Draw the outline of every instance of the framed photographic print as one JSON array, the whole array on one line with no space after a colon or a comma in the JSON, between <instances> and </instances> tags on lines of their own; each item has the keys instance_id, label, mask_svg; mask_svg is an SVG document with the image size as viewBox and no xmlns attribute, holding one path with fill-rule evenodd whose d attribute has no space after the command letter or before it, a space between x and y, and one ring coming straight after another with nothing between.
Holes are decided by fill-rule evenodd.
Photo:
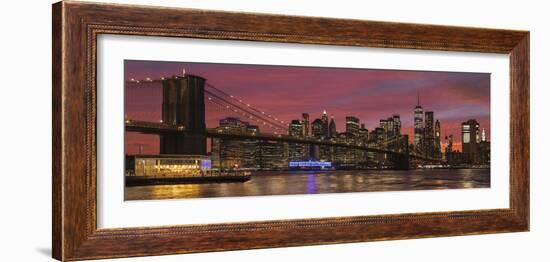
<instances>
[{"instance_id":1,"label":"framed photographic print","mask_svg":"<svg viewBox=\"0 0 550 262\"><path fill-rule=\"evenodd\" d=\"M399 239L525 231L529 230L529 32L505 30L242 13L63 1L53 5L53 257L60 260L77 260Z\"/></svg>"}]
</instances>

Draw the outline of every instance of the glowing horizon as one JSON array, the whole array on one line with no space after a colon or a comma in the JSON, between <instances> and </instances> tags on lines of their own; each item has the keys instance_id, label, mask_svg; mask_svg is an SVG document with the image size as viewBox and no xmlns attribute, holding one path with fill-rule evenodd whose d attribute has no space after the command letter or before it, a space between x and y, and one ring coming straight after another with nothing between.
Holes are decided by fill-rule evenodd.
<instances>
[{"instance_id":1,"label":"glowing horizon","mask_svg":"<svg viewBox=\"0 0 550 262\"><path fill-rule=\"evenodd\" d=\"M287 126L292 119L301 119L303 113L308 113L312 122L326 111L329 118L334 117L338 133L345 131L345 116L357 116L370 132L374 128L379 126L379 121L399 113L402 124L402 134L408 134L411 143L413 136L413 110L417 103L417 95L420 94L420 103L424 111L434 111L434 121L439 120L441 124L441 138L443 144L445 136L452 134L454 139L453 148L461 151L461 123L475 118L486 131L487 141L490 141L490 73L470 73L341 68L254 65L205 63L138 61L125 61L125 80L149 78L153 79L186 73L204 77L209 83L241 100L245 103L275 116ZM149 121L159 121L161 113L161 89L125 89L125 113L130 119ZM140 145L144 148L144 152L158 152L158 137L128 132L125 141L127 153L137 152ZM216 127L221 118L238 115L212 110L207 106L206 119L207 127Z\"/></svg>"}]
</instances>

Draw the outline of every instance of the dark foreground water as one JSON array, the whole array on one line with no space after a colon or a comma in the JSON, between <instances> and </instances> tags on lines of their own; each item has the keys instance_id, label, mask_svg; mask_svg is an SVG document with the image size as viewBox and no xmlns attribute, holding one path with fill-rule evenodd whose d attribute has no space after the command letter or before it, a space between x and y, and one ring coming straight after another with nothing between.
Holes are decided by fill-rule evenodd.
<instances>
[{"instance_id":1,"label":"dark foreground water","mask_svg":"<svg viewBox=\"0 0 550 262\"><path fill-rule=\"evenodd\" d=\"M125 200L161 199L218 197L299 194L339 193L346 192L398 191L411 190L473 188L490 188L490 169L425 169L401 171L390 170L384 171L375 170L331 171L269 171L253 172L253 176L249 181L242 183L221 183L166 185L134 186L125 188Z\"/></svg>"}]
</instances>

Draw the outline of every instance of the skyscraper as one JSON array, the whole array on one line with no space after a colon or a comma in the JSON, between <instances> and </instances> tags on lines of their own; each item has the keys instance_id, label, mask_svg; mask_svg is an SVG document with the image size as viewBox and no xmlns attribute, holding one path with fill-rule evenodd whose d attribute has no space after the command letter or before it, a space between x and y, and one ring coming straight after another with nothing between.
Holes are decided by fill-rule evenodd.
<instances>
[{"instance_id":1,"label":"skyscraper","mask_svg":"<svg viewBox=\"0 0 550 262\"><path fill-rule=\"evenodd\" d=\"M323 137L323 123L321 119L316 119L312 122L311 126L312 136L319 138Z\"/></svg>"},{"instance_id":2,"label":"skyscraper","mask_svg":"<svg viewBox=\"0 0 550 262\"><path fill-rule=\"evenodd\" d=\"M383 129L384 130L383 135L383 139L386 140L388 139L388 136L389 124L387 119L380 119L379 123L379 127Z\"/></svg>"},{"instance_id":3,"label":"skyscraper","mask_svg":"<svg viewBox=\"0 0 550 262\"><path fill-rule=\"evenodd\" d=\"M384 139L384 134L385 132L383 128L379 127L378 127L371 131L371 132L369 135L369 141L370 141L377 144L383 143Z\"/></svg>"},{"instance_id":4,"label":"skyscraper","mask_svg":"<svg viewBox=\"0 0 550 262\"><path fill-rule=\"evenodd\" d=\"M380 122L380 127L384 129L385 135L385 139L391 139L396 137L400 132L400 123L399 116L397 116L398 123L394 120L397 119L393 116L386 119L381 119Z\"/></svg>"},{"instance_id":5,"label":"skyscraper","mask_svg":"<svg viewBox=\"0 0 550 262\"><path fill-rule=\"evenodd\" d=\"M462 123L462 146L463 160L467 163L473 164L477 162L478 152L478 145L481 140L480 136L479 127L479 123L475 119L471 119Z\"/></svg>"},{"instance_id":6,"label":"skyscraper","mask_svg":"<svg viewBox=\"0 0 550 262\"><path fill-rule=\"evenodd\" d=\"M423 142L424 129L423 122L423 109L420 105L419 95L417 101L417 105L414 110L414 144L415 150L421 150Z\"/></svg>"},{"instance_id":7,"label":"skyscraper","mask_svg":"<svg viewBox=\"0 0 550 262\"><path fill-rule=\"evenodd\" d=\"M326 109L325 111L324 109L321 120L322 122L322 136L325 138L329 137L328 120Z\"/></svg>"},{"instance_id":8,"label":"skyscraper","mask_svg":"<svg viewBox=\"0 0 550 262\"><path fill-rule=\"evenodd\" d=\"M289 124L289 130L288 128L289 134L290 136L297 137L301 136L303 131L303 127L301 122L299 120L295 119L296 120L292 120Z\"/></svg>"},{"instance_id":9,"label":"skyscraper","mask_svg":"<svg viewBox=\"0 0 550 262\"><path fill-rule=\"evenodd\" d=\"M346 116L346 132L351 134L356 135L358 134L360 127L359 119L357 117L351 116Z\"/></svg>"},{"instance_id":10,"label":"skyscraper","mask_svg":"<svg viewBox=\"0 0 550 262\"><path fill-rule=\"evenodd\" d=\"M331 138L335 138L337 136L336 125L333 117L332 116L329 124L329 137Z\"/></svg>"},{"instance_id":11,"label":"skyscraper","mask_svg":"<svg viewBox=\"0 0 550 262\"><path fill-rule=\"evenodd\" d=\"M399 114L395 114L391 117L393 118L393 128L394 128L393 132L395 136L397 136L401 135L401 123L400 116Z\"/></svg>"},{"instance_id":12,"label":"skyscraper","mask_svg":"<svg viewBox=\"0 0 550 262\"><path fill-rule=\"evenodd\" d=\"M490 163L490 143L487 139L485 128L483 128L481 134L481 141L479 144L479 163L485 165L491 164Z\"/></svg>"},{"instance_id":13,"label":"skyscraper","mask_svg":"<svg viewBox=\"0 0 550 262\"><path fill-rule=\"evenodd\" d=\"M241 140L221 139L217 138L212 140L212 162L213 166L222 169L230 169L235 167L256 168L258 167L257 151L259 149L258 145L259 141L250 139ZM234 117L227 117L219 121L219 125L215 130L220 133L239 134L256 134L260 132L258 126L253 125Z\"/></svg>"},{"instance_id":14,"label":"skyscraper","mask_svg":"<svg viewBox=\"0 0 550 262\"><path fill-rule=\"evenodd\" d=\"M260 141L260 147L259 151L261 156L259 160L259 165L261 169L280 169L288 167L288 161L289 157L288 153L289 151L288 147L288 143L284 143L273 141Z\"/></svg>"},{"instance_id":15,"label":"skyscraper","mask_svg":"<svg viewBox=\"0 0 550 262\"><path fill-rule=\"evenodd\" d=\"M429 157L434 157L435 153L435 144L434 123L434 113L431 111L426 111L425 114L424 136L424 148L423 152Z\"/></svg>"},{"instance_id":16,"label":"skyscraper","mask_svg":"<svg viewBox=\"0 0 550 262\"><path fill-rule=\"evenodd\" d=\"M401 122L399 114L395 114L385 119L381 119L379 122L379 128L383 130L381 139L385 141L384 147L389 150L400 151L408 146L408 141L402 142L404 141L398 138L403 138L401 134Z\"/></svg>"},{"instance_id":17,"label":"skyscraper","mask_svg":"<svg viewBox=\"0 0 550 262\"><path fill-rule=\"evenodd\" d=\"M302 136L307 137L310 135L310 131L309 114L307 113L302 113L302 126L303 130L302 132Z\"/></svg>"},{"instance_id":18,"label":"skyscraper","mask_svg":"<svg viewBox=\"0 0 550 262\"><path fill-rule=\"evenodd\" d=\"M477 127L475 131L475 135L476 143L478 144L480 143L482 139L482 135L480 129L479 123L478 122Z\"/></svg>"},{"instance_id":19,"label":"skyscraper","mask_svg":"<svg viewBox=\"0 0 550 262\"><path fill-rule=\"evenodd\" d=\"M446 162L449 164L455 164L457 159L455 159L457 155L454 151L453 148L453 135L451 134L447 136L445 136L446 141L447 141L445 149L445 154L444 154Z\"/></svg>"},{"instance_id":20,"label":"skyscraper","mask_svg":"<svg viewBox=\"0 0 550 262\"><path fill-rule=\"evenodd\" d=\"M307 152L309 147L306 145L301 144L297 143L288 143L288 155L289 161L298 161L305 160L307 157ZM289 123L289 136L298 137L302 136L302 133L304 129L303 126L303 120L302 122L297 119L293 120Z\"/></svg>"},{"instance_id":21,"label":"skyscraper","mask_svg":"<svg viewBox=\"0 0 550 262\"><path fill-rule=\"evenodd\" d=\"M440 121L436 119L434 132L435 138L434 136L435 144L435 158L440 160L442 151L441 150L441 132Z\"/></svg>"},{"instance_id":22,"label":"skyscraper","mask_svg":"<svg viewBox=\"0 0 550 262\"><path fill-rule=\"evenodd\" d=\"M258 156L260 147L259 146L260 141L252 139L246 139L242 141L243 159L241 163L243 168L251 168L255 169L259 168L259 160ZM245 122L246 124L246 133L250 135L257 135L260 131L258 125L251 125Z\"/></svg>"},{"instance_id":23,"label":"skyscraper","mask_svg":"<svg viewBox=\"0 0 550 262\"><path fill-rule=\"evenodd\" d=\"M451 133L450 135L445 137L445 138L447 141L447 145L445 151L448 152L452 152L453 150L453 136Z\"/></svg>"},{"instance_id":24,"label":"skyscraper","mask_svg":"<svg viewBox=\"0 0 550 262\"><path fill-rule=\"evenodd\" d=\"M368 135L368 130L365 126L365 124L361 124L361 126L358 133L359 139L361 143L366 144L368 143L369 136Z\"/></svg>"}]
</instances>

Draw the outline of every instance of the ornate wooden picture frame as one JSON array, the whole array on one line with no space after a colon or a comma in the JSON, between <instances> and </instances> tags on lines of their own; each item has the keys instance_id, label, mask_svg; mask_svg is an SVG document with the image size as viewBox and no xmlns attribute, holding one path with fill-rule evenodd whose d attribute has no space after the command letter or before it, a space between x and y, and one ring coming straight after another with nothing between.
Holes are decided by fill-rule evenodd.
<instances>
[{"instance_id":1,"label":"ornate wooden picture frame","mask_svg":"<svg viewBox=\"0 0 550 262\"><path fill-rule=\"evenodd\" d=\"M75 260L245 249L431 237L529 231L529 32L504 30L413 24L226 12L171 8L103 4L66 1L53 4L53 45L52 49L53 69L52 92L53 110L53 171L53 257L60 260ZM97 228L96 147L96 95L97 39L100 34L155 36L332 45L492 53L508 54L510 61L510 175L509 208L468 211L420 213L269 221L257 222L106 229Z\"/></svg>"}]
</instances>

